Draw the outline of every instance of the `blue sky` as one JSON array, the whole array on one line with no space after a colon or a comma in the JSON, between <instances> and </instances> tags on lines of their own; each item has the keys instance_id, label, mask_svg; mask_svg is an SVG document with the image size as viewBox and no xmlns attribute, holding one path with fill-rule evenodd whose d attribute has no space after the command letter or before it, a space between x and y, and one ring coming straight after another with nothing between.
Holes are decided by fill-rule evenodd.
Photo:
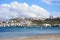
<instances>
[{"instance_id":1,"label":"blue sky","mask_svg":"<svg viewBox=\"0 0 60 40\"><path fill-rule=\"evenodd\" d=\"M60 7L59 3L60 5L60 0L0 0L0 5L5 4L10 4L15 1L19 3L25 3L29 5L29 6L34 5L41 7L45 10L49 12L51 16L52 15L55 16L60 16ZM0 10L1 10L1 9L0 8ZM1 14L1 13L0 12L0 14Z\"/></svg>"}]
</instances>

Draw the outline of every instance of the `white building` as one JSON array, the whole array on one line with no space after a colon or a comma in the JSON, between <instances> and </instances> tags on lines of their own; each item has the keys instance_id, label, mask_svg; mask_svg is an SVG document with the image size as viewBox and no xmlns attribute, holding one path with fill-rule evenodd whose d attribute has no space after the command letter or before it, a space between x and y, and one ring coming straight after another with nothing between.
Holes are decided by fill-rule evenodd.
<instances>
[{"instance_id":1,"label":"white building","mask_svg":"<svg viewBox=\"0 0 60 40\"><path fill-rule=\"evenodd\" d=\"M30 26L32 22L30 21L21 21L20 24L24 26Z\"/></svg>"},{"instance_id":2,"label":"white building","mask_svg":"<svg viewBox=\"0 0 60 40\"><path fill-rule=\"evenodd\" d=\"M51 27L51 25L49 24L44 24L41 26L49 27L47 26Z\"/></svg>"}]
</instances>

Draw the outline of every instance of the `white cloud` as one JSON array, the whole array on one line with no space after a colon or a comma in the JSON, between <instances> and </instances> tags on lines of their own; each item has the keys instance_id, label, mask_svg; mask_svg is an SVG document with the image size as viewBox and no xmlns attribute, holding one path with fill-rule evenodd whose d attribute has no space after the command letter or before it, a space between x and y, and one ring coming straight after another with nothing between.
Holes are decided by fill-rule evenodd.
<instances>
[{"instance_id":1,"label":"white cloud","mask_svg":"<svg viewBox=\"0 0 60 40\"><path fill-rule=\"evenodd\" d=\"M50 15L48 11L47 11L43 8L39 6L33 4L30 6L26 3L19 3L15 1L16 2L13 2L9 4L1 4L0 7L0 16L3 18L10 19L10 18L23 17L37 17L44 18L48 18Z\"/></svg>"},{"instance_id":2,"label":"white cloud","mask_svg":"<svg viewBox=\"0 0 60 40\"><path fill-rule=\"evenodd\" d=\"M58 17L60 17L60 12L53 12L53 16Z\"/></svg>"},{"instance_id":3,"label":"white cloud","mask_svg":"<svg viewBox=\"0 0 60 40\"><path fill-rule=\"evenodd\" d=\"M52 4L52 0L41 0L45 3L51 5Z\"/></svg>"},{"instance_id":4,"label":"white cloud","mask_svg":"<svg viewBox=\"0 0 60 40\"><path fill-rule=\"evenodd\" d=\"M40 0L43 2L47 4L56 6L60 6L60 0Z\"/></svg>"}]
</instances>

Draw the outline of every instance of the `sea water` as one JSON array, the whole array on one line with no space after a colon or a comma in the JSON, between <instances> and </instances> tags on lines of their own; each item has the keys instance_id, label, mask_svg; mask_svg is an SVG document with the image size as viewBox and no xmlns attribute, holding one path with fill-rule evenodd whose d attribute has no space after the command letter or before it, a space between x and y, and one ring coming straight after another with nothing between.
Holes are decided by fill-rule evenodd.
<instances>
[{"instance_id":1,"label":"sea water","mask_svg":"<svg viewBox=\"0 0 60 40\"><path fill-rule=\"evenodd\" d=\"M60 27L0 27L0 38L7 37L13 37L26 36L37 36L41 35L54 34L60 34Z\"/></svg>"}]
</instances>

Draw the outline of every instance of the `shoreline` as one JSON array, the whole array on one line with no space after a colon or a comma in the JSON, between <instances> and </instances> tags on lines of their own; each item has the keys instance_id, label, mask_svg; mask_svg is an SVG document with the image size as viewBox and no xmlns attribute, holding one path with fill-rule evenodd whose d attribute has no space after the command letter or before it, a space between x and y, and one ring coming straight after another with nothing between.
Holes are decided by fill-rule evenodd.
<instances>
[{"instance_id":1,"label":"shoreline","mask_svg":"<svg viewBox=\"0 0 60 40\"><path fill-rule=\"evenodd\" d=\"M0 38L0 40L60 40L60 34L49 34L51 35L47 35L37 36L30 36L24 37L26 36L22 37L18 37L6 38Z\"/></svg>"}]
</instances>

